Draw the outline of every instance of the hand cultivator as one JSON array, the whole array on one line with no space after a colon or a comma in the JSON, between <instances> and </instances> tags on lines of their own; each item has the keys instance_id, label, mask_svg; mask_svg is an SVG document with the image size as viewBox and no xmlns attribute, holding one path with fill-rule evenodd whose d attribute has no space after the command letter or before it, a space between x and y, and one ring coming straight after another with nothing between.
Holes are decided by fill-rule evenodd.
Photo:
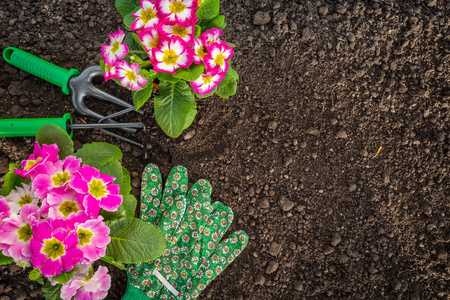
<instances>
[{"instance_id":1,"label":"hand cultivator","mask_svg":"<svg viewBox=\"0 0 450 300\"><path fill-rule=\"evenodd\" d=\"M13 47L8 47L3 52L4 59L9 63L23 70L58 86L61 87L63 92L68 95L72 94L72 104L77 112L82 116L95 120L97 124L72 124L71 118L66 115L62 118L52 119L26 119L2 120L0 130L0 136L33 136L41 126L50 123L56 123L70 134L73 129L100 128L103 132L144 149L144 145L109 131L105 129L114 128L118 128L126 132L134 133L140 128L145 128L143 122L127 123L120 123L112 119L135 110L133 105L106 92L94 86L92 82L93 78L97 76L103 76L103 72L99 65L90 66L84 69L81 73L75 69L67 70L57 66L24 51ZM93 111L86 106L84 102L88 96L123 107L124 109L111 115L105 116ZM142 115L143 110L135 111Z\"/></svg>"}]
</instances>

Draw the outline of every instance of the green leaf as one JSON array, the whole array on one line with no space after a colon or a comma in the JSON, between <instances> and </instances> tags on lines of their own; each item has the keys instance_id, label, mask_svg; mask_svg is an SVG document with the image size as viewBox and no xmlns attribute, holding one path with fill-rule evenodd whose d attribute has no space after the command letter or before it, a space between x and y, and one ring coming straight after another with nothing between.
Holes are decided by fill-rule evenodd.
<instances>
[{"instance_id":1,"label":"green leaf","mask_svg":"<svg viewBox=\"0 0 450 300\"><path fill-rule=\"evenodd\" d=\"M19 169L21 168L19 164L14 163L9 165L9 171L4 177L4 183L2 191L2 195L5 197L9 195L12 190L14 190L17 186L22 187L22 183L29 184L32 180L28 178L23 178L20 176L15 174L15 170L13 169L17 168Z\"/></svg>"},{"instance_id":2,"label":"green leaf","mask_svg":"<svg viewBox=\"0 0 450 300\"><path fill-rule=\"evenodd\" d=\"M190 127L195 118L196 114L197 114L196 103L194 102L195 107L192 109L191 110L187 116L186 119L183 130L188 129L186 128Z\"/></svg>"},{"instance_id":3,"label":"green leaf","mask_svg":"<svg viewBox=\"0 0 450 300\"><path fill-rule=\"evenodd\" d=\"M139 5L138 7L136 7L126 15L123 18L123 22L127 30L130 30L130 28L132 24L136 19L137 18L131 15L135 13L135 12L141 8Z\"/></svg>"},{"instance_id":4,"label":"green leaf","mask_svg":"<svg viewBox=\"0 0 450 300\"><path fill-rule=\"evenodd\" d=\"M63 272L59 275L58 276L54 276L53 279L62 284L66 283L72 278L76 268L75 267L72 271L68 272Z\"/></svg>"},{"instance_id":5,"label":"green leaf","mask_svg":"<svg viewBox=\"0 0 450 300\"><path fill-rule=\"evenodd\" d=\"M129 194L127 195L125 195L123 199L123 203L122 203L127 217L133 218L136 210L137 202L136 198L133 195Z\"/></svg>"},{"instance_id":6,"label":"green leaf","mask_svg":"<svg viewBox=\"0 0 450 300\"><path fill-rule=\"evenodd\" d=\"M202 30L201 26L197 25L195 25L194 36L194 38L196 38L200 36L202 32L201 28Z\"/></svg>"},{"instance_id":7,"label":"green leaf","mask_svg":"<svg viewBox=\"0 0 450 300\"><path fill-rule=\"evenodd\" d=\"M199 78L203 73L204 69L204 65L198 65L194 63L189 67L187 68L181 68L177 70L174 74L174 78L175 77L182 79L186 81L193 81Z\"/></svg>"},{"instance_id":8,"label":"green leaf","mask_svg":"<svg viewBox=\"0 0 450 300\"><path fill-rule=\"evenodd\" d=\"M141 90L137 91L132 91L132 97L134 106L136 110L137 110L150 99L153 91L153 82L158 74L152 69L150 70L146 70L140 67L139 74L143 76L147 79L147 85L143 86Z\"/></svg>"},{"instance_id":9,"label":"green leaf","mask_svg":"<svg viewBox=\"0 0 450 300\"><path fill-rule=\"evenodd\" d=\"M222 80L214 90L215 93L219 96L225 99L227 99L231 96L235 94L237 89L237 80L239 77L237 73L234 69L232 69L230 64L230 66L228 72L226 73L226 77Z\"/></svg>"},{"instance_id":10,"label":"green leaf","mask_svg":"<svg viewBox=\"0 0 450 300\"><path fill-rule=\"evenodd\" d=\"M204 99L202 98L207 98L213 95L214 95L214 90L210 92L210 93L203 95L196 93L195 94L196 97L199 98Z\"/></svg>"},{"instance_id":11,"label":"green leaf","mask_svg":"<svg viewBox=\"0 0 450 300\"><path fill-rule=\"evenodd\" d=\"M126 216L124 207L123 204L124 204L122 201L122 203L118 208L117 210L112 212L101 209L99 214L103 217L104 221L110 221L116 219L121 218Z\"/></svg>"},{"instance_id":12,"label":"green leaf","mask_svg":"<svg viewBox=\"0 0 450 300\"><path fill-rule=\"evenodd\" d=\"M35 281L42 277L42 275L39 270L40 269L34 269L30 272L29 277L29 279L33 281Z\"/></svg>"},{"instance_id":13,"label":"green leaf","mask_svg":"<svg viewBox=\"0 0 450 300\"><path fill-rule=\"evenodd\" d=\"M148 60L149 58L147 53L144 47L144 51L143 49L143 45L138 43L134 40L133 34L132 32L128 32L125 37L123 41L125 43L126 43L130 52L138 56L143 60Z\"/></svg>"},{"instance_id":14,"label":"green leaf","mask_svg":"<svg viewBox=\"0 0 450 300\"><path fill-rule=\"evenodd\" d=\"M137 7L140 6L140 1L138 0L116 0L115 3L115 7L123 17L124 17L131 12Z\"/></svg>"},{"instance_id":15,"label":"green leaf","mask_svg":"<svg viewBox=\"0 0 450 300\"><path fill-rule=\"evenodd\" d=\"M120 163L117 159L112 159L114 160L109 161L103 165L100 169L100 173L108 175L117 178L114 180L114 184L118 184L121 185L122 183L122 167Z\"/></svg>"},{"instance_id":16,"label":"green leaf","mask_svg":"<svg viewBox=\"0 0 450 300\"><path fill-rule=\"evenodd\" d=\"M48 280L42 288L43 293L46 300L61 300L60 296L60 292L62 285L60 284L53 286L51 284Z\"/></svg>"},{"instance_id":17,"label":"green leaf","mask_svg":"<svg viewBox=\"0 0 450 300\"><path fill-rule=\"evenodd\" d=\"M159 96L154 97L154 112L156 121L163 131L169 136L175 138L179 136L185 128L187 122L186 119L192 118L193 110L196 112L196 107L195 98L191 91L187 82L183 81L180 81L176 83L161 82L159 85Z\"/></svg>"},{"instance_id":18,"label":"green leaf","mask_svg":"<svg viewBox=\"0 0 450 300\"><path fill-rule=\"evenodd\" d=\"M220 9L220 0L205 0L200 6L196 12L197 14L198 19L197 23L198 25L199 23L203 30L202 30L204 33L204 26L219 15Z\"/></svg>"},{"instance_id":19,"label":"green leaf","mask_svg":"<svg viewBox=\"0 0 450 300\"><path fill-rule=\"evenodd\" d=\"M125 265L122 263L117 262L110 256L104 256L100 259L122 270L126 270L127 269Z\"/></svg>"},{"instance_id":20,"label":"green leaf","mask_svg":"<svg viewBox=\"0 0 450 300\"><path fill-rule=\"evenodd\" d=\"M6 256L1 253L0 254L0 265L6 265L14 262L14 259L12 257Z\"/></svg>"},{"instance_id":21,"label":"green leaf","mask_svg":"<svg viewBox=\"0 0 450 300\"><path fill-rule=\"evenodd\" d=\"M93 142L95 143L85 144L75 154L75 156L82 159L83 163L91 166L97 168L99 168L108 162L115 159L120 160L122 157L122 152L118 147L108 143L102 142Z\"/></svg>"},{"instance_id":22,"label":"green leaf","mask_svg":"<svg viewBox=\"0 0 450 300\"><path fill-rule=\"evenodd\" d=\"M172 74L163 72L158 72L157 74L157 78L161 81L166 81L171 83L175 83L179 81L179 78L174 77Z\"/></svg>"},{"instance_id":23,"label":"green leaf","mask_svg":"<svg viewBox=\"0 0 450 300\"><path fill-rule=\"evenodd\" d=\"M136 218L121 218L114 220L105 222L110 229L110 235L111 240L106 249L106 256L110 256L116 261L121 263L130 264L145 262L156 259L158 257L165 251L166 245L164 237L155 226Z\"/></svg>"},{"instance_id":24,"label":"green leaf","mask_svg":"<svg viewBox=\"0 0 450 300\"><path fill-rule=\"evenodd\" d=\"M120 187L120 192L118 192L122 195L127 195L131 190L131 179L129 173L126 168L122 167L122 183Z\"/></svg>"},{"instance_id":25,"label":"green leaf","mask_svg":"<svg viewBox=\"0 0 450 300\"><path fill-rule=\"evenodd\" d=\"M141 50L145 51L147 54L147 51L145 47L140 40L138 36L139 35L133 32L132 33L131 32L133 39L137 45L138 44L141 48ZM146 58L148 59L149 57L147 56Z\"/></svg>"},{"instance_id":26,"label":"green leaf","mask_svg":"<svg viewBox=\"0 0 450 300\"><path fill-rule=\"evenodd\" d=\"M46 124L40 128L36 134L36 142L37 140L42 147L43 144L50 145L56 143L59 149L59 155L60 159L63 159L69 155L73 154L74 150L74 145L72 140L65 130L56 125L52 124Z\"/></svg>"},{"instance_id":27,"label":"green leaf","mask_svg":"<svg viewBox=\"0 0 450 300\"><path fill-rule=\"evenodd\" d=\"M222 28L225 23L225 16L223 15L219 15L209 22L208 23L204 28L205 31L208 30L215 28L223 29Z\"/></svg>"}]
</instances>

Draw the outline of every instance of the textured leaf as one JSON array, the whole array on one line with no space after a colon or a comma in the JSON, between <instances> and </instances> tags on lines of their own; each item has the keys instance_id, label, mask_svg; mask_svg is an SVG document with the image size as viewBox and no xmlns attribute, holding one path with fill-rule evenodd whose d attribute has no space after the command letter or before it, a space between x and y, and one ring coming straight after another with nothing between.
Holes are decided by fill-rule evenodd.
<instances>
[{"instance_id":1,"label":"textured leaf","mask_svg":"<svg viewBox=\"0 0 450 300\"><path fill-rule=\"evenodd\" d=\"M131 15L135 13L135 12L141 8L140 6L136 7L132 10L126 15L123 18L123 22L127 30L130 30L130 28L132 24L136 19L137 18Z\"/></svg>"},{"instance_id":2,"label":"textured leaf","mask_svg":"<svg viewBox=\"0 0 450 300\"><path fill-rule=\"evenodd\" d=\"M125 195L131 192L131 179L129 173L126 168L122 167L122 183L120 187L120 192L118 192L122 195Z\"/></svg>"},{"instance_id":3,"label":"textured leaf","mask_svg":"<svg viewBox=\"0 0 450 300\"><path fill-rule=\"evenodd\" d=\"M138 263L153 260L162 255L166 247L165 238L156 227L137 218L123 218L105 222L110 228L110 235L111 241L108 245L106 251L106 255L112 257L117 262L128 264Z\"/></svg>"},{"instance_id":4,"label":"textured leaf","mask_svg":"<svg viewBox=\"0 0 450 300\"><path fill-rule=\"evenodd\" d=\"M60 292L62 285L60 284L53 286L51 284L48 280L42 288L43 293L46 300L61 300L60 296Z\"/></svg>"},{"instance_id":5,"label":"textured leaf","mask_svg":"<svg viewBox=\"0 0 450 300\"><path fill-rule=\"evenodd\" d=\"M83 163L91 166L97 168L99 168L109 161L116 159L119 160L122 158L122 152L118 147L108 143L102 142L93 142L95 143L86 144L75 153L75 156L82 159Z\"/></svg>"},{"instance_id":6,"label":"textured leaf","mask_svg":"<svg viewBox=\"0 0 450 300\"><path fill-rule=\"evenodd\" d=\"M115 3L115 7L123 17L124 17L131 12L137 7L140 6L140 1L138 0L116 0Z\"/></svg>"},{"instance_id":7,"label":"textured leaf","mask_svg":"<svg viewBox=\"0 0 450 300\"><path fill-rule=\"evenodd\" d=\"M191 110L187 116L186 119L183 130L184 130L191 126L191 125L194 120L197 113L196 104L195 100L194 102L194 109L191 109Z\"/></svg>"},{"instance_id":8,"label":"textured leaf","mask_svg":"<svg viewBox=\"0 0 450 300\"><path fill-rule=\"evenodd\" d=\"M154 112L156 121L163 131L169 136L175 138L179 136L185 128L187 120L192 117L193 113L192 110L196 111L196 107L195 98L190 89L189 85L184 81L180 81L176 83L163 82L159 84L159 91L160 95L155 97L154 102Z\"/></svg>"},{"instance_id":9,"label":"textured leaf","mask_svg":"<svg viewBox=\"0 0 450 300\"><path fill-rule=\"evenodd\" d=\"M223 15L219 15L209 22L204 28L205 31L211 29L216 28L223 29L225 22L225 16Z\"/></svg>"},{"instance_id":10,"label":"textured leaf","mask_svg":"<svg viewBox=\"0 0 450 300\"><path fill-rule=\"evenodd\" d=\"M75 271L75 267L72 271L68 272L63 272L59 275L58 276L54 276L53 279L62 284L66 283L72 278Z\"/></svg>"},{"instance_id":11,"label":"textured leaf","mask_svg":"<svg viewBox=\"0 0 450 300\"><path fill-rule=\"evenodd\" d=\"M137 204L137 200L136 199L133 195L130 194L123 196L123 201L116 211L112 212L101 209L100 214L104 219L104 221L109 221L120 218L125 217L134 217L135 212Z\"/></svg>"},{"instance_id":12,"label":"textured leaf","mask_svg":"<svg viewBox=\"0 0 450 300\"><path fill-rule=\"evenodd\" d=\"M125 265L122 263L116 262L112 257L108 256L104 256L100 259L122 270L126 270L127 269Z\"/></svg>"},{"instance_id":13,"label":"textured leaf","mask_svg":"<svg viewBox=\"0 0 450 300\"><path fill-rule=\"evenodd\" d=\"M215 89L214 92L219 96L226 99L235 94L237 89L237 80L239 77L236 71L230 66L225 78L221 81Z\"/></svg>"},{"instance_id":14,"label":"textured leaf","mask_svg":"<svg viewBox=\"0 0 450 300\"><path fill-rule=\"evenodd\" d=\"M143 45L136 42L133 36L133 34L132 32L128 32L125 37L123 41L123 42L127 44L129 51L133 53L143 60L148 59L148 55L144 48L143 50Z\"/></svg>"},{"instance_id":15,"label":"textured leaf","mask_svg":"<svg viewBox=\"0 0 450 300\"><path fill-rule=\"evenodd\" d=\"M194 36L194 38L196 38L200 36L202 32L202 28L198 25L195 25Z\"/></svg>"},{"instance_id":16,"label":"textured leaf","mask_svg":"<svg viewBox=\"0 0 450 300\"><path fill-rule=\"evenodd\" d=\"M122 167L120 163L117 159L114 159L106 163L99 169L102 174L105 174L117 178L114 180L114 184L118 184L121 185L122 183L122 175L123 177Z\"/></svg>"},{"instance_id":17,"label":"textured leaf","mask_svg":"<svg viewBox=\"0 0 450 300\"><path fill-rule=\"evenodd\" d=\"M187 68L181 68L177 70L174 74L174 77L176 77L184 80L189 82L198 79L203 73L204 69L204 65L198 65L194 63L189 67Z\"/></svg>"},{"instance_id":18,"label":"textured leaf","mask_svg":"<svg viewBox=\"0 0 450 300\"><path fill-rule=\"evenodd\" d=\"M220 11L220 0L205 0L200 6L196 12L197 14L198 19L197 24L201 25L204 33L204 26L209 22L218 16Z\"/></svg>"},{"instance_id":19,"label":"textured leaf","mask_svg":"<svg viewBox=\"0 0 450 300\"><path fill-rule=\"evenodd\" d=\"M133 218L135 214L137 204L137 200L136 199L133 195L129 194L127 195L125 195L123 199L123 206L127 217Z\"/></svg>"},{"instance_id":20,"label":"textured leaf","mask_svg":"<svg viewBox=\"0 0 450 300\"><path fill-rule=\"evenodd\" d=\"M74 150L74 145L72 140L65 130L56 125L50 124L46 124L37 131L36 136L36 142L37 140L42 147L43 144L50 145L56 143L59 149L59 158L63 159L69 155L73 154Z\"/></svg>"},{"instance_id":21,"label":"textured leaf","mask_svg":"<svg viewBox=\"0 0 450 300\"><path fill-rule=\"evenodd\" d=\"M42 278L42 274L40 273L39 269L35 269L31 270L31 271L29 275L29 279L33 281L37 281L38 279Z\"/></svg>"},{"instance_id":22,"label":"textured leaf","mask_svg":"<svg viewBox=\"0 0 450 300\"><path fill-rule=\"evenodd\" d=\"M172 74L163 72L158 72L157 74L157 78L161 81L166 81L171 83L175 83L179 81L179 78L174 77Z\"/></svg>"},{"instance_id":23,"label":"textured leaf","mask_svg":"<svg viewBox=\"0 0 450 300\"><path fill-rule=\"evenodd\" d=\"M11 191L15 189L17 186L22 187L22 183L29 184L32 180L28 178L23 178L20 176L15 174L15 172L14 168L20 168L19 164L14 163L9 165L9 172L5 175L4 179L4 183L2 191L2 195L6 197L7 196L9 195Z\"/></svg>"},{"instance_id":24,"label":"textured leaf","mask_svg":"<svg viewBox=\"0 0 450 300\"><path fill-rule=\"evenodd\" d=\"M6 265L11 263L14 262L13 258L8 256L6 256L1 253L0 254L0 265Z\"/></svg>"},{"instance_id":25,"label":"textured leaf","mask_svg":"<svg viewBox=\"0 0 450 300\"><path fill-rule=\"evenodd\" d=\"M134 106L136 110L137 110L151 98L153 90L153 82L157 76L157 73L153 70L148 70L144 69L141 67L139 71L139 74L143 76L147 79L147 85L143 86L141 90L137 91L132 91L132 97Z\"/></svg>"}]
</instances>

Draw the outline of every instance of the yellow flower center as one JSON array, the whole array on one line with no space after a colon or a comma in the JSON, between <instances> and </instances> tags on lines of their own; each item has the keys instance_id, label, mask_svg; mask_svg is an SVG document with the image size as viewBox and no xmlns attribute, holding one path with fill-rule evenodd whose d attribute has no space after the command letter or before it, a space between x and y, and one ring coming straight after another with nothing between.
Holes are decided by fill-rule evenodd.
<instances>
[{"instance_id":1,"label":"yellow flower center","mask_svg":"<svg viewBox=\"0 0 450 300\"><path fill-rule=\"evenodd\" d=\"M58 211L60 211L66 218L71 212L75 213L80 210L75 202L71 201L65 201L59 206Z\"/></svg>"},{"instance_id":2,"label":"yellow flower center","mask_svg":"<svg viewBox=\"0 0 450 300\"><path fill-rule=\"evenodd\" d=\"M155 13L151 7L150 7L145 10L142 10L140 19L141 19L144 23L145 24L151 20L156 17L156 11Z\"/></svg>"},{"instance_id":3,"label":"yellow flower center","mask_svg":"<svg viewBox=\"0 0 450 300\"><path fill-rule=\"evenodd\" d=\"M67 171L63 173L56 173L56 175L52 177L51 178L53 182L54 186L57 186L62 184L70 180L71 178L71 176Z\"/></svg>"},{"instance_id":4,"label":"yellow flower center","mask_svg":"<svg viewBox=\"0 0 450 300\"><path fill-rule=\"evenodd\" d=\"M169 9L170 9L172 13L179 13L183 12L186 7L186 5L184 4L182 4L182 0L178 1L172 1L172 3L173 4L169 5Z\"/></svg>"},{"instance_id":5,"label":"yellow flower center","mask_svg":"<svg viewBox=\"0 0 450 300\"><path fill-rule=\"evenodd\" d=\"M156 48L159 42L159 37L156 37L154 40L149 43L150 48Z\"/></svg>"},{"instance_id":6,"label":"yellow flower center","mask_svg":"<svg viewBox=\"0 0 450 300\"><path fill-rule=\"evenodd\" d=\"M81 228L78 228L77 232L79 240L79 246L82 247L85 245L90 243L91 239L94 234L90 231L88 229L84 229L80 227Z\"/></svg>"},{"instance_id":7,"label":"yellow flower center","mask_svg":"<svg viewBox=\"0 0 450 300\"><path fill-rule=\"evenodd\" d=\"M182 38L185 38L186 35L189 34L187 29L180 26L180 25L176 25L172 27L173 31L173 34Z\"/></svg>"},{"instance_id":8,"label":"yellow flower center","mask_svg":"<svg viewBox=\"0 0 450 300\"><path fill-rule=\"evenodd\" d=\"M110 71L114 66L110 66L105 64L105 69L106 71Z\"/></svg>"},{"instance_id":9,"label":"yellow flower center","mask_svg":"<svg viewBox=\"0 0 450 300\"><path fill-rule=\"evenodd\" d=\"M103 183L102 180L96 180L94 177L88 185L89 189L89 194L91 194L94 198L98 199L107 195L106 187Z\"/></svg>"},{"instance_id":10,"label":"yellow flower center","mask_svg":"<svg viewBox=\"0 0 450 300\"><path fill-rule=\"evenodd\" d=\"M120 42L119 41L115 41L113 44L112 49L111 47L111 51L114 55L115 52L119 50L120 46Z\"/></svg>"},{"instance_id":11,"label":"yellow flower center","mask_svg":"<svg viewBox=\"0 0 450 300\"><path fill-rule=\"evenodd\" d=\"M171 64L176 65L176 63L179 57L174 50L171 50L167 49L169 50L164 50L164 55L162 59L166 64L166 65L170 65Z\"/></svg>"},{"instance_id":12,"label":"yellow flower center","mask_svg":"<svg viewBox=\"0 0 450 300\"><path fill-rule=\"evenodd\" d=\"M137 79L136 75L133 71L129 70L130 71L126 71L125 74L125 75L129 81L136 81Z\"/></svg>"},{"instance_id":13,"label":"yellow flower center","mask_svg":"<svg viewBox=\"0 0 450 300\"><path fill-rule=\"evenodd\" d=\"M202 5L203 1L204 0L198 0L198 4L199 6Z\"/></svg>"},{"instance_id":14,"label":"yellow flower center","mask_svg":"<svg viewBox=\"0 0 450 300\"><path fill-rule=\"evenodd\" d=\"M197 56L201 58L202 60L206 55L206 54L203 48L204 47L199 47L197 50Z\"/></svg>"},{"instance_id":15,"label":"yellow flower center","mask_svg":"<svg viewBox=\"0 0 450 300\"><path fill-rule=\"evenodd\" d=\"M204 83L204 84L208 84L211 83L213 76L210 76L206 77L202 77L202 79Z\"/></svg>"},{"instance_id":16,"label":"yellow flower center","mask_svg":"<svg viewBox=\"0 0 450 300\"><path fill-rule=\"evenodd\" d=\"M224 65L224 61L225 57L222 53L219 53L216 57L214 61L217 64L221 66L223 66Z\"/></svg>"},{"instance_id":17,"label":"yellow flower center","mask_svg":"<svg viewBox=\"0 0 450 300\"><path fill-rule=\"evenodd\" d=\"M35 160L28 160L24 169L24 170L28 170L32 168L30 167L32 167L37 163L43 159L39 157L40 158L38 158Z\"/></svg>"},{"instance_id":18,"label":"yellow flower center","mask_svg":"<svg viewBox=\"0 0 450 300\"><path fill-rule=\"evenodd\" d=\"M21 208L23 205L30 204L31 204L33 200L29 194L25 194L25 195L21 197L18 203L20 206Z\"/></svg>"},{"instance_id":19,"label":"yellow flower center","mask_svg":"<svg viewBox=\"0 0 450 300\"><path fill-rule=\"evenodd\" d=\"M47 259L50 258L53 260L57 259L65 254L64 244L55 238L53 237L52 239L48 239L44 241L44 245L41 251L43 253L47 255Z\"/></svg>"},{"instance_id":20,"label":"yellow flower center","mask_svg":"<svg viewBox=\"0 0 450 300\"><path fill-rule=\"evenodd\" d=\"M19 230L17 231L18 235L18 239L24 241L22 242L26 242L28 241L32 238L33 234L31 227L29 223L24 224L26 225L21 226Z\"/></svg>"}]
</instances>

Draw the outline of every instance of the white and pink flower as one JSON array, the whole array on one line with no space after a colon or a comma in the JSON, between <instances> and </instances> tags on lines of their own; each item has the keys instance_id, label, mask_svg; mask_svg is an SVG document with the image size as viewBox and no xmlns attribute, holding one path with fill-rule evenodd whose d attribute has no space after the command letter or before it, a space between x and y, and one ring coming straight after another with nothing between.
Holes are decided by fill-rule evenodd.
<instances>
[{"instance_id":1,"label":"white and pink flower","mask_svg":"<svg viewBox=\"0 0 450 300\"><path fill-rule=\"evenodd\" d=\"M177 36L181 38L185 43L188 47L192 44L194 40L194 36L195 24L197 20L197 17L194 17L189 25L183 26L179 24L172 24L174 25L164 23L160 24L159 29L161 36L171 37L172 36Z\"/></svg>"},{"instance_id":2,"label":"white and pink flower","mask_svg":"<svg viewBox=\"0 0 450 300\"><path fill-rule=\"evenodd\" d=\"M193 59L195 63L201 65L205 56L207 55L207 51L205 45L204 45L202 36L198 36L194 41L194 46L193 44L194 51L194 55Z\"/></svg>"},{"instance_id":3,"label":"white and pink flower","mask_svg":"<svg viewBox=\"0 0 450 300\"><path fill-rule=\"evenodd\" d=\"M187 47L185 43L181 38L173 35L170 39L161 39L158 47L152 49L153 57L153 64L155 72L164 72L173 74L176 70L180 68L184 68L189 67L193 60L193 49Z\"/></svg>"},{"instance_id":4,"label":"white and pink flower","mask_svg":"<svg viewBox=\"0 0 450 300\"><path fill-rule=\"evenodd\" d=\"M229 66L228 61L233 55L233 47L228 46L226 42L222 41L223 42L215 42L210 45L208 49L208 55L204 56L205 70L209 72L219 67L225 74L228 70Z\"/></svg>"},{"instance_id":5,"label":"white and pink flower","mask_svg":"<svg viewBox=\"0 0 450 300\"><path fill-rule=\"evenodd\" d=\"M34 146L34 150L32 155L28 159L21 162L22 170L15 168L15 173L20 176L24 178L33 178L37 175L34 170L38 166L46 162L46 161L55 162L59 160L58 154L59 150L56 144L48 145L43 144L42 149L37 141L36 141Z\"/></svg>"},{"instance_id":6,"label":"white and pink flower","mask_svg":"<svg viewBox=\"0 0 450 300\"><path fill-rule=\"evenodd\" d=\"M105 255L106 247L109 243L111 239L109 236L110 229L103 221L103 217L99 216L97 219L93 219L77 225L75 229L78 235L79 241L78 247L83 251L85 263L92 262L99 259Z\"/></svg>"},{"instance_id":7,"label":"white and pink flower","mask_svg":"<svg viewBox=\"0 0 450 300\"><path fill-rule=\"evenodd\" d=\"M111 79L115 79L118 78L117 71L117 67L116 69L115 65L107 65L105 62L105 72L104 74L105 82Z\"/></svg>"},{"instance_id":8,"label":"white and pink flower","mask_svg":"<svg viewBox=\"0 0 450 300\"><path fill-rule=\"evenodd\" d=\"M62 285L60 297L64 300L71 300L74 296L74 299L91 300L97 300L104 299L107 295L109 289L111 285L111 278L106 267L100 266L96 272L90 277L80 277L75 275L66 283Z\"/></svg>"},{"instance_id":9,"label":"white and pink flower","mask_svg":"<svg viewBox=\"0 0 450 300\"><path fill-rule=\"evenodd\" d=\"M155 0L155 4L157 8L157 13L160 20L167 24L178 24L184 27L191 23L193 18L196 17L195 11L198 7L197 0Z\"/></svg>"},{"instance_id":10,"label":"white and pink flower","mask_svg":"<svg viewBox=\"0 0 450 300\"><path fill-rule=\"evenodd\" d=\"M131 16L138 18L131 24L130 29L132 31L136 31L141 29L146 30L156 26L159 24L159 19L157 16L157 10L155 5L153 1L147 0L140 0L140 6L142 7Z\"/></svg>"},{"instance_id":11,"label":"white and pink flower","mask_svg":"<svg viewBox=\"0 0 450 300\"><path fill-rule=\"evenodd\" d=\"M111 41L110 44L103 45L101 49L102 55L104 58L105 64L110 66L114 66L116 62L120 59L124 58L127 54L129 52L128 47L125 43L122 44L125 34L121 29L114 33L109 35Z\"/></svg>"},{"instance_id":12,"label":"white and pink flower","mask_svg":"<svg viewBox=\"0 0 450 300\"><path fill-rule=\"evenodd\" d=\"M194 81L190 82L191 85L196 93L203 95L210 93L222 80L225 76L225 74L219 69L213 69L212 71L205 73L207 74L202 74L199 78Z\"/></svg>"},{"instance_id":13,"label":"white and pink flower","mask_svg":"<svg viewBox=\"0 0 450 300\"><path fill-rule=\"evenodd\" d=\"M201 36L200 36L204 44L208 49L211 44L216 42L220 43L221 41L219 37L222 33L222 30L217 28L216 28L205 31Z\"/></svg>"},{"instance_id":14,"label":"white and pink flower","mask_svg":"<svg viewBox=\"0 0 450 300\"><path fill-rule=\"evenodd\" d=\"M137 63L133 63L130 65L125 61L122 60L116 63L117 73L117 77L120 79L121 85L128 88L136 91L141 90L143 85L147 84L147 80L143 76L138 74L139 72L139 66Z\"/></svg>"},{"instance_id":15,"label":"white and pink flower","mask_svg":"<svg viewBox=\"0 0 450 300\"><path fill-rule=\"evenodd\" d=\"M84 194L83 205L85 208L88 215L92 217L98 216L101 207L102 208L108 211L114 211L118 209L123 199L122 195L119 195L120 186L117 184L113 184L115 178L104 174L101 174L98 169L84 164L73 177L69 185L79 193Z\"/></svg>"},{"instance_id":16,"label":"white and pink flower","mask_svg":"<svg viewBox=\"0 0 450 300\"><path fill-rule=\"evenodd\" d=\"M9 206L10 210L10 214L13 215L18 214L23 206L27 204L31 204L35 205L39 202L39 198L37 197L34 189L29 185L22 183L22 187L16 187L15 190L12 190L9 195L4 198L5 202Z\"/></svg>"},{"instance_id":17,"label":"white and pink flower","mask_svg":"<svg viewBox=\"0 0 450 300\"><path fill-rule=\"evenodd\" d=\"M139 39L144 46L146 50L151 61L153 61L153 56L152 49L157 47L160 39L159 32L157 28L158 27L154 27L149 30L144 30L139 32L138 35Z\"/></svg>"}]
</instances>

